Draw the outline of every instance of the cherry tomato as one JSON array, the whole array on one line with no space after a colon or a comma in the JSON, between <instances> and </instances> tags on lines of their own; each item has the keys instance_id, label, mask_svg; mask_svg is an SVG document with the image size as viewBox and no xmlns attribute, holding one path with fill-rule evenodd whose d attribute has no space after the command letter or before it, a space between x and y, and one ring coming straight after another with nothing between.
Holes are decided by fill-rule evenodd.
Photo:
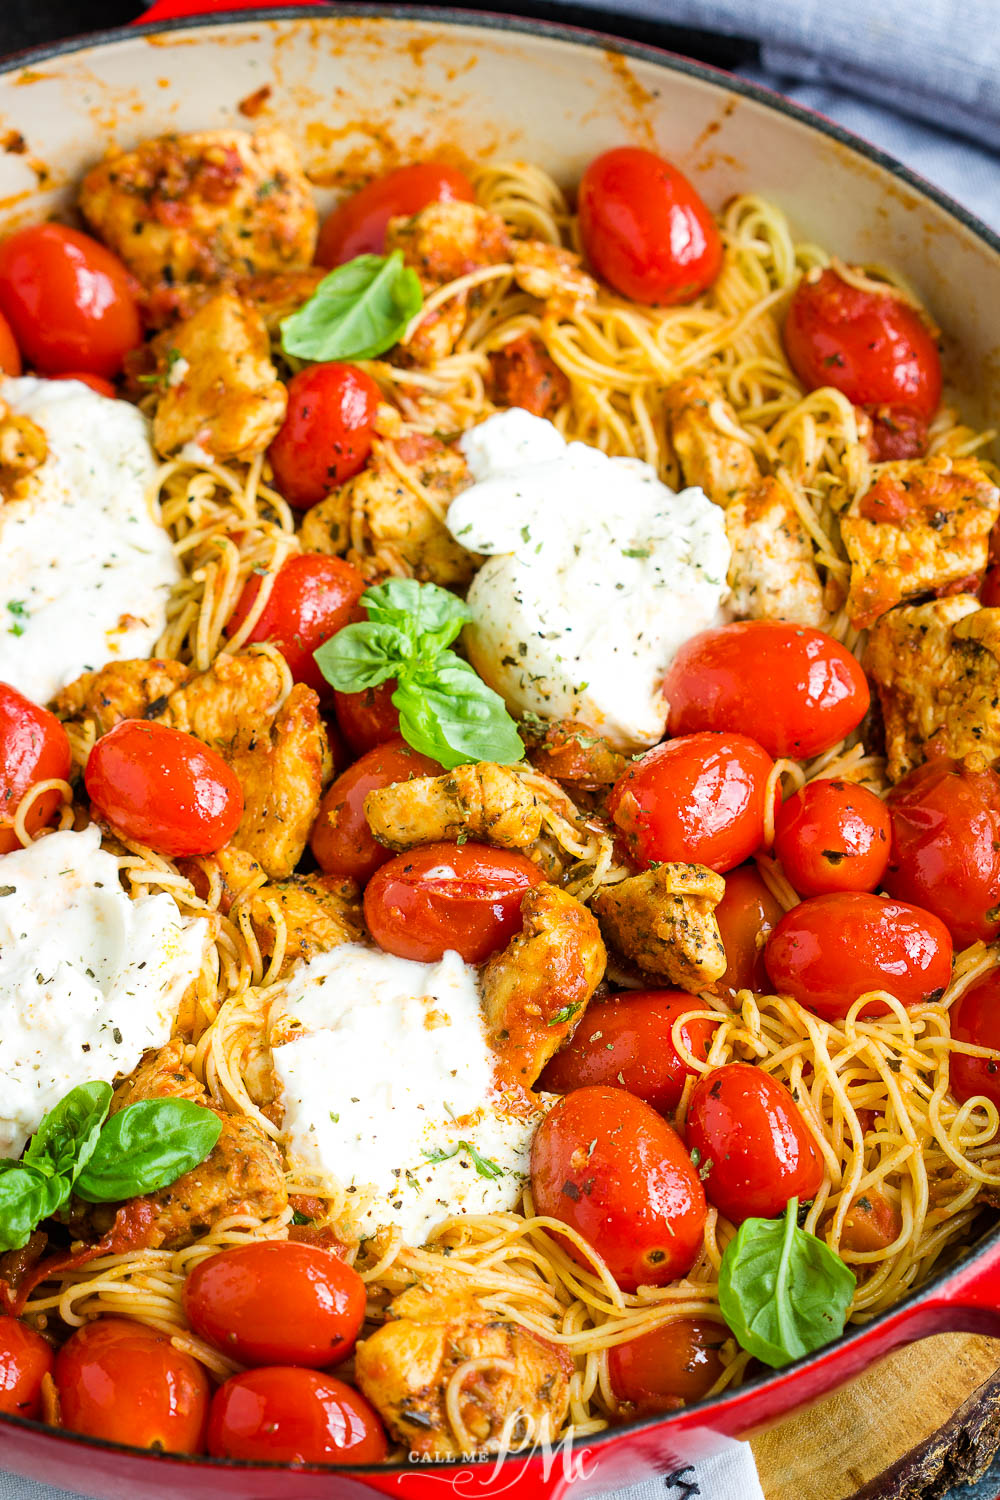
<instances>
[{"instance_id":1,"label":"cherry tomato","mask_svg":"<svg viewBox=\"0 0 1000 1500\"><path fill-rule=\"evenodd\" d=\"M954 1040L1000 1051L1000 972L994 968L965 991L950 1012L951 1035ZM992 1101L1000 1110L1000 1057L993 1059L954 1052L950 1056L950 1090L959 1102L981 1095Z\"/></svg>"},{"instance_id":2,"label":"cherry tomato","mask_svg":"<svg viewBox=\"0 0 1000 1500\"><path fill-rule=\"evenodd\" d=\"M726 953L727 969L716 987L730 991L749 989L756 993L766 993L770 987L764 962L764 946L767 936L784 914L782 906L771 893L754 864L734 869L725 876L725 895L714 911Z\"/></svg>"},{"instance_id":3,"label":"cherry tomato","mask_svg":"<svg viewBox=\"0 0 1000 1500\"><path fill-rule=\"evenodd\" d=\"M99 375L83 372L72 371L53 375L51 379L67 381L71 380L84 384L96 393L111 399L117 399L117 392L111 381Z\"/></svg>"},{"instance_id":4,"label":"cherry tomato","mask_svg":"<svg viewBox=\"0 0 1000 1500\"><path fill-rule=\"evenodd\" d=\"M189 734L161 724L137 720L125 720L96 742L85 767L85 788L97 813L126 836L171 857L210 854L227 842L237 830L244 811L243 790L232 768L213 750Z\"/></svg>"},{"instance_id":5,"label":"cherry tomato","mask_svg":"<svg viewBox=\"0 0 1000 1500\"><path fill-rule=\"evenodd\" d=\"M68 1430L106 1441L182 1453L203 1452L211 1386L205 1370L193 1357L175 1348L169 1337L126 1318L103 1317L78 1329L57 1354L55 1370L63 1424Z\"/></svg>"},{"instance_id":6,"label":"cherry tomato","mask_svg":"<svg viewBox=\"0 0 1000 1500\"><path fill-rule=\"evenodd\" d=\"M360 755L375 747L399 736L399 713L390 700L398 684L392 679L373 688L353 693L335 692L334 697L337 720L344 737L353 751Z\"/></svg>"},{"instance_id":7,"label":"cherry tomato","mask_svg":"<svg viewBox=\"0 0 1000 1500\"><path fill-rule=\"evenodd\" d=\"M764 838L766 792L773 761L757 742L741 734L704 733L689 735L660 744L635 761L615 785L608 800L608 811L623 836L630 858L644 867L655 861L700 863L721 874L743 862L761 846Z\"/></svg>"},{"instance_id":8,"label":"cherry tomato","mask_svg":"<svg viewBox=\"0 0 1000 1500\"><path fill-rule=\"evenodd\" d=\"M934 338L916 310L894 295L870 292L850 285L833 268L826 268L817 277L805 276L792 296L784 328L785 349L794 372L808 390L831 385L857 406L902 408L926 419L932 416L940 401L942 378L940 358Z\"/></svg>"},{"instance_id":9,"label":"cherry tomato","mask_svg":"<svg viewBox=\"0 0 1000 1500\"><path fill-rule=\"evenodd\" d=\"M32 1420L38 1419L41 1413L41 1393L43 1377L54 1372L55 1354L45 1339L27 1324L14 1317L0 1316L0 1412Z\"/></svg>"},{"instance_id":10,"label":"cherry tomato","mask_svg":"<svg viewBox=\"0 0 1000 1500\"><path fill-rule=\"evenodd\" d=\"M0 312L7 319L24 359L46 375L78 371L109 377L119 372L126 354L141 342L142 329L131 277L120 259L90 236L58 223L41 223L15 232L0 244Z\"/></svg>"},{"instance_id":11,"label":"cherry tomato","mask_svg":"<svg viewBox=\"0 0 1000 1500\"><path fill-rule=\"evenodd\" d=\"M620 1088L597 1086L580 1088L562 1098L543 1119L534 1137L531 1159L531 1180L536 1211L570 1225L593 1247L623 1290L634 1291L641 1285L663 1285L687 1273L701 1250L706 1210L704 1191L679 1135L651 1106ZM588 1257L570 1241L565 1246L577 1263L589 1265Z\"/></svg>"},{"instance_id":12,"label":"cherry tomato","mask_svg":"<svg viewBox=\"0 0 1000 1500\"><path fill-rule=\"evenodd\" d=\"M625 297L641 303L673 304L691 301L715 281L722 264L722 243L710 212L688 179L671 163L651 151L633 146L608 150L589 164L581 180L578 197L580 231L585 252L599 276Z\"/></svg>"},{"instance_id":13,"label":"cherry tomato","mask_svg":"<svg viewBox=\"0 0 1000 1500\"><path fill-rule=\"evenodd\" d=\"M721 1376L724 1367L720 1351L730 1336L725 1325L705 1319L676 1319L660 1325L626 1343L614 1345L608 1350L608 1370L611 1386L619 1401L627 1403L640 1415L668 1412L702 1399Z\"/></svg>"},{"instance_id":14,"label":"cherry tomato","mask_svg":"<svg viewBox=\"0 0 1000 1500\"><path fill-rule=\"evenodd\" d=\"M864 1254L882 1251L895 1242L902 1230L902 1216L898 1205L876 1189L869 1188L852 1202L844 1222L840 1242L841 1250Z\"/></svg>"},{"instance_id":15,"label":"cherry tomato","mask_svg":"<svg viewBox=\"0 0 1000 1500\"><path fill-rule=\"evenodd\" d=\"M784 803L776 816L774 849L793 888L806 897L847 890L872 891L879 885L888 862L891 830L889 812L884 802L868 789L839 779L821 779L807 784Z\"/></svg>"},{"instance_id":16,"label":"cherry tomato","mask_svg":"<svg viewBox=\"0 0 1000 1500\"><path fill-rule=\"evenodd\" d=\"M892 828L891 854L883 887L890 895L923 907L943 921L958 949L980 940L991 943L1000 933L1000 776L992 769L973 770L954 760L944 759L927 763L904 776L886 797Z\"/></svg>"},{"instance_id":17,"label":"cherry tomato","mask_svg":"<svg viewBox=\"0 0 1000 1500\"><path fill-rule=\"evenodd\" d=\"M315 260L323 267L334 267L365 253L385 254L385 229L392 217L411 217L434 201L474 201L473 186L467 176L456 168L440 163L429 162L408 164L371 181L336 207L321 226Z\"/></svg>"},{"instance_id":18,"label":"cherry tomato","mask_svg":"<svg viewBox=\"0 0 1000 1500\"><path fill-rule=\"evenodd\" d=\"M845 1017L859 997L871 991L886 990L907 1007L932 1000L946 988L951 978L952 942L942 921L925 910L881 896L859 892L841 892L808 899L789 911L768 938L764 961L776 993L790 995L806 1008L831 1022ZM864 1018L888 1013L883 1001L870 1001L859 1012Z\"/></svg>"},{"instance_id":19,"label":"cherry tomato","mask_svg":"<svg viewBox=\"0 0 1000 1500\"><path fill-rule=\"evenodd\" d=\"M987 569L979 595L982 608L994 608L1000 606L1000 565L994 564Z\"/></svg>"},{"instance_id":20,"label":"cherry tomato","mask_svg":"<svg viewBox=\"0 0 1000 1500\"><path fill-rule=\"evenodd\" d=\"M20 842L12 826L19 803L32 786L50 779L68 779L71 767L71 753L65 729L52 713L31 701L8 684L0 683L0 854L20 848ZM56 789L39 795L28 810L25 820L26 831L33 835L50 822L63 800Z\"/></svg>"},{"instance_id":21,"label":"cherry tomato","mask_svg":"<svg viewBox=\"0 0 1000 1500\"><path fill-rule=\"evenodd\" d=\"M436 962L449 950L457 951L468 964L482 963L521 930L521 903L528 890L542 882L543 874L531 860L521 854L484 845L436 843L394 857L373 874L364 892L364 920L373 939L386 953L423 962Z\"/></svg>"},{"instance_id":22,"label":"cherry tomato","mask_svg":"<svg viewBox=\"0 0 1000 1500\"><path fill-rule=\"evenodd\" d=\"M311 835L310 846L319 866L326 874L365 883L379 867L393 858L393 853L374 838L364 814L364 802L368 792L417 777L439 776L443 771L440 765L415 750L400 738L379 746L362 756L331 784L322 799Z\"/></svg>"},{"instance_id":23,"label":"cherry tomato","mask_svg":"<svg viewBox=\"0 0 1000 1500\"><path fill-rule=\"evenodd\" d=\"M656 990L624 993L589 1006L569 1043L550 1060L537 1084L543 1090L565 1094L582 1087L596 1084L619 1085L666 1115L678 1105L686 1078L692 1072L676 1051L672 1038L673 1024L688 1013L704 1008L693 995L678 990ZM679 1028L685 1044L695 1057L704 1060L715 1028L709 1020L691 1020Z\"/></svg>"},{"instance_id":24,"label":"cherry tomato","mask_svg":"<svg viewBox=\"0 0 1000 1500\"><path fill-rule=\"evenodd\" d=\"M367 585L360 572L342 558L315 553L306 553L288 558L280 568L261 615L246 642L272 641L283 655L296 682L304 683L328 700L334 695L313 656L316 649L343 627L359 617L358 602ZM261 578L252 575L244 586L226 629L231 636L239 629L260 591Z\"/></svg>"},{"instance_id":25,"label":"cherry tomato","mask_svg":"<svg viewBox=\"0 0 1000 1500\"><path fill-rule=\"evenodd\" d=\"M736 1062L702 1075L692 1091L687 1112L686 1139L693 1160L697 1162L709 1201L736 1225L751 1217L774 1218L782 1213L792 1196L806 1202L814 1197L823 1182L822 1156L791 1093L783 1083L753 1064Z\"/></svg>"},{"instance_id":26,"label":"cherry tomato","mask_svg":"<svg viewBox=\"0 0 1000 1500\"><path fill-rule=\"evenodd\" d=\"M184 1313L195 1332L244 1365L285 1364L319 1367L338 1363L351 1353L365 1316L366 1295L364 1283L353 1269L330 1252L305 1244L282 1241L263 1241L237 1246L201 1262L185 1281L183 1292Z\"/></svg>"},{"instance_id":27,"label":"cherry tomato","mask_svg":"<svg viewBox=\"0 0 1000 1500\"><path fill-rule=\"evenodd\" d=\"M22 363L19 351L10 326L6 319L0 314L0 373L14 377L19 376L22 372Z\"/></svg>"},{"instance_id":28,"label":"cherry tomato","mask_svg":"<svg viewBox=\"0 0 1000 1500\"><path fill-rule=\"evenodd\" d=\"M350 364L328 363L309 366L295 374L288 384L288 403L285 419L268 450L277 489L291 506L304 511L325 498L329 493L361 471L370 455L376 411L380 398L379 389L371 377Z\"/></svg>"},{"instance_id":29,"label":"cherry tomato","mask_svg":"<svg viewBox=\"0 0 1000 1500\"><path fill-rule=\"evenodd\" d=\"M208 1452L215 1458L302 1464L328 1463L377 1464L384 1461L389 1449L378 1414L359 1391L334 1377L315 1370L274 1365L233 1376L218 1389L212 1402L208 1434Z\"/></svg>"},{"instance_id":30,"label":"cherry tomato","mask_svg":"<svg viewBox=\"0 0 1000 1500\"><path fill-rule=\"evenodd\" d=\"M774 757L811 758L838 743L860 723L869 707L870 693L865 675L855 657L829 635L815 629L772 620L737 622L695 635L680 648L667 673L663 688L670 704L669 731L674 736L706 730L729 731L750 735Z\"/></svg>"}]
</instances>

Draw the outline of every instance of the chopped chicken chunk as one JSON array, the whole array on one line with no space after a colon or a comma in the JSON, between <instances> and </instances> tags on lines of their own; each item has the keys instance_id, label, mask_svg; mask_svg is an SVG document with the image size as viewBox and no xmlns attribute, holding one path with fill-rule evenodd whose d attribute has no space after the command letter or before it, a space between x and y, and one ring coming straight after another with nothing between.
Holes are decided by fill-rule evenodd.
<instances>
[{"instance_id":1,"label":"chopped chicken chunk","mask_svg":"<svg viewBox=\"0 0 1000 1500\"><path fill-rule=\"evenodd\" d=\"M735 414L716 384L705 377L691 376L668 387L665 398L671 440L681 468L685 485L701 487L711 500L725 508L735 497L757 484L761 477L758 463L749 445L728 434L713 420L713 411L736 427Z\"/></svg>"},{"instance_id":2,"label":"chopped chicken chunk","mask_svg":"<svg viewBox=\"0 0 1000 1500\"><path fill-rule=\"evenodd\" d=\"M498 1452L558 1434L566 1417L573 1362L569 1354L483 1306L458 1277L443 1272L408 1288L387 1307L387 1322L356 1348L355 1371L362 1391L381 1414L394 1438L412 1453L428 1458L458 1458L471 1446L480 1453ZM463 1429L456 1432L448 1416L450 1387Z\"/></svg>"},{"instance_id":3,"label":"chopped chicken chunk","mask_svg":"<svg viewBox=\"0 0 1000 1500\"><path fill-rule=\"evenodd\" d=\"M442 776L417 778L369 792L363 806L370 828L381 843L400 851L422 844L443 841L481 840L503 848L526 848L541 834L542 814L537 798L512 771L503 766L485 762L458 766Z\"/></svg>"},{"instance_id":4,"label":"chopped chicken chunk","mask_svg":"<svg viewBox=\"0 0 1000 1500\"><path fill-rule=\"evenodd\" d=\"M299 270L312 264L318 220L312 191L289 137L270 126L253 135L233 129L147 139L131 152L114 151L85 176L78 199L85 218L103 241L118 253L144 288L148 321L159 328L196 307L203 289L261 273Z\"/></svg>"},{"instance_id":5,"label":"chopped chicken chunk","mask_svg":"<svg viewBox=\"0 0 1000 1500\"><path fill-rule=\"evenodd\" d=\"M986 568L989 534L1000 516L1000 493L976 459L955 459L941 455L926 460L898 462L882 466L871 489L854 501L840 524L852 568L847 608L855 627L866 628L903 600L944 587L982 572Z\"/></svg>"},{"instance_id":6,"label":"chopped chicken chunk","mask_svg":"<svg viewBox=\"0 0 1000 1500\"><path fill-rule=\"evenodd\" d=\"M156 718L166 707L170 693L191 677L191 668L178 661L154 658L113 661L98 671L84 673L60 691L53 703L55 714L65 722L93 721L97 736L104 735L124 719Z\"/></svg>"},{"instance_id":7,"label":"chopped chicken chunk","mask_svg":"<svg viewBox=\"0 0 1000 1500\"><path fill-rule=\"evenodd\" d=\"M325 875L293 875L286 879L269 882L261 865L246 851L227 845L216 853L195 861L180 861L181 867L204 896L213 875L221 881L220 908L227 915L246 909L262 955L269 957L275 952L278 916L284 920L285 944L282 974L297 960L304 961L321 952L326 952L342 943L363 941L364 929L358 890L353 881L340 881Z\"/></svg>"},{"instance_id":8,"label":"chopped chicken chunk","mask_svg":"<svg viewBox=\"0 0 1000 1500\"><path fill-rule=\"evenodd\" d=\"M156 353L163 368L153 426L154 445L163 456L171 455L188 442L196 442L217 459L250 458L266 449L282 424L287 406L287 390L270 359L270 343L264 323L256 309L228 291L213 297L193 315L157 338Z\"/></svg>"},{"instance_id":9,"label":"chopped chicken chunk","mask_svg":"<svg viewBox=\"0 0 1000 1500\"><path fill-rule=\"evenodd\" d=\"M387 445L376 444L365 470L308 511L302 529L302 543L307 550L343 553L370 578L392 571L405 571L418 578L451 588L467 586L475 571L476 559L453 539L442 520L453 497L470 482L463 455L434 437L409 432L392 445L400 462L413 473L416 489L403 481L391 464ZM349 546L359 533L371 551L366 553Z\"/></svg>"},{"instance_id":10,"label":"chopped chicken chunk","mask_svg":"<svg viewBox=\"0 0 1000 1500\"><path fill-rule=\"evenodd\" d=\"M386 254L401 248L406 263L416 271L427 291L487 266L509 262L511 242L508 230L499 216L472 203L450 200L429 204L412 217L391 219L386 232Z\"/></svg>"},{"instance_id":11,"label":"chopped chicken chunk","mask_svg":"<svg viewBox=\"0 0 1000 1500\"><path fill-rule=\"evenodd\" d=\"M540 340L529 334L522 334L489 355L490 372L487 387L492 400L499 408L519 407L543 418L551 419L569 395L570 384L567 377L551 358Z\"/></svg>"},{"instance_id":12,"label":"chopped chicken chunk","mask_svg":"<svg viewBox=\"0 0 1000 1500\"><path fill-rule=\"evenodd\" d=\"M27 477L44 464L48 456L48 443L45 433L31 418L13 412L4 402L0 401L0 502L17 498Z\"/></svg>"},{"instance_id":13,"label":"chopped chicken chunk","mask_svg":"<svg viewBox=\"0 0 1000 1500\"><path fill-rule=\"evenodd\" d=\"M117 1087L111 1106L112 1114L146 1098L184 1098L203 1105L219 1116L223 1129L215 1146L204 1162L157 1192L130 1200L124 1205L74 1203L73 1230L87 1238L98 1238L113 1230L113 1248L116 1253L142 1248L176 1249L195 1242L220 1220L233 1215L250 1215L265 1219L280 1215L287 1206L287 1190L279 1152L253 1119L229 1114L213 1104L202 1085L184 1062L184 1043L177 1038L155 1053L147 1053L131 1077Z\"/></svg>"},{"instance_id":14,"label":"chopped chicken chunk","mask_svg":"<svg viewBox=\"0 0 1000 1500\"><path fill-rule=\"evenodd\" d=\"M894 609L880 618L871 633L864 662L877 690L882 709L890 780L894 781L933 755L961 758L976 751L993 763L1000 757L1000 608L981 608L975 596L963 594Z\"/></svg>"},{"instance_id":15,"label":"chopped chicken chunk","mask_svg":"<svg viewBox=\"0 0 1000 1500\"><path fill-rule=\"evenodd\" d=\"M732 551L728 580L732 592L731 607L738 616L753 619L781 619L804 625L821 625L826 619L822 587L814 559L813 545L795 508L794 499L782 481L766 478L729 502L725 513L726 530Z\"/></svg>"},{"instance_id":16,"label":"chopped chicken chunk","mask_svg":"<svg viewBox=\"0 0 1000 1500\"><path fill-rule=\"evenodd\" d=\"M548 310L557 316L570 314L586 303L594 300L598 290L596 281L581 268L580 256L569 250L538 240L516 241L511 249L515 281L522 290L546 303Z\"/></svg>"},{"instance_id":17,"label":"chopped chicken chunk","mask_svg":"<svg viewBox=\"0 0 1000 1500\"><path fill-rule=\"evenodd\" d=\"M725 892L724 878L700 865L666 863L598 891L592 902L606 937L620 953L651 975L667 978L679 987L696 994L711 985L726 971L726 956L714 911Z\"/></svg>"},{"instance_id":18,"label":"chopped chicken chunk","mask_svg":"<svg viewBox=\"0 0 1000 1500\"><path fill-rule=\"evenodd\" d=\"M245 811L232 843L253 855L273 879L290 876L303 853L330 769L329 752L315 691L298 683L281 704L282 674L268 655L252 651L238 656L220 655L209 669L173 692L159 719L194 735L215 749L234 769L244 791Z\"/></svg>"},{"instance_id":19,"label":"chopped chicken chunk","mask_svg":"<svg viewBox=\"0 0 1000 1500\"><path fill-rule=\"evenodd\" d=\"M498 1058L498 1070L509 1082L530 1088L547 1062L574 1032L590 999L605 973L606 953L596 919L582 903L553 885L543 884L527 892L521 906L523 929L505 948L491 958L480 972L483 1006L491 1047Z\"/></svg>"}]
</instances>

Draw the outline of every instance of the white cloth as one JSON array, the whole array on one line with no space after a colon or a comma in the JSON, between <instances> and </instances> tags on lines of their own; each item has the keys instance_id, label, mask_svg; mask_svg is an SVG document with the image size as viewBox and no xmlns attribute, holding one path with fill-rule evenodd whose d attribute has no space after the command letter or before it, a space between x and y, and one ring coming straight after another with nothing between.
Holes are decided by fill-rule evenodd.
<instances>
[{"instance_id":1,"label":"white cloth","mask_svg":"<svg viewBox=\"0 0 1000 1500\"><path fill-rule=\"evenodd\" d=\"M840 0L832 6L828 0L581 0L601 9L758 39L762 45L762 67L742 70L744 75L829 116L899 159L956 199L992 227L1000 231L1000 47L993 0L920 0ZM746 1443L730 1442L706 1461L619 1491L616 1500L764 1500L750 1449ZM0 1473L0 1500L82 1500L17 1476ZM947 128L918 123L917 116Z\"/></svg>"}]
</instances>

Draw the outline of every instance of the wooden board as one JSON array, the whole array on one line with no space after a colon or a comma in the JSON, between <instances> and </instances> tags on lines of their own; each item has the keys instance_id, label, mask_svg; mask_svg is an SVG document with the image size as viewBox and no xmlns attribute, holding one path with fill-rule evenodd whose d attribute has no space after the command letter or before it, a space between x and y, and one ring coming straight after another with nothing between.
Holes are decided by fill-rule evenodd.
<instances>
[{"instance_id":1,"label":"wooden board","mask_svg":"<svg viewBox=\"0 0 1000 1500\"><path fill-rule=\"evenodd\" d=\"M826 1399L751 1439L766 1500L938 1500L957 1482L981 1477L1000 1447L1000 1341L963 1334L943 1334L904 1348Z\"/></svg>"}]
</instances>

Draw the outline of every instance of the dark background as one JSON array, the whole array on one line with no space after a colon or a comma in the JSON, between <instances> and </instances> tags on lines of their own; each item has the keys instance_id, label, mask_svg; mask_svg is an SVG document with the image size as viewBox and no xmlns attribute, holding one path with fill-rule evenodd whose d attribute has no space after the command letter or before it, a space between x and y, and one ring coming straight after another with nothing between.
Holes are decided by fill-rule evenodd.
<instances>
[{"instance_id":1,"label":"dark background","mask_svg":"<svg viewBox=\"0 0 1000 1500\"><path fill-rule=\"evenodd\" d=\"M492 4L466 0L461 8L500 11L612 31L618 36L648 42L728 69L757 58L757 46L752 42L637 19L629 15L628 0L608 0L607 15L589 5L585 7L562 0L519 0L513 5L494 0ZM139 16L144 8L140 0L30 0L0 0L0 54L32 45L125 24Z\"/></svg>"}]
</instances>

